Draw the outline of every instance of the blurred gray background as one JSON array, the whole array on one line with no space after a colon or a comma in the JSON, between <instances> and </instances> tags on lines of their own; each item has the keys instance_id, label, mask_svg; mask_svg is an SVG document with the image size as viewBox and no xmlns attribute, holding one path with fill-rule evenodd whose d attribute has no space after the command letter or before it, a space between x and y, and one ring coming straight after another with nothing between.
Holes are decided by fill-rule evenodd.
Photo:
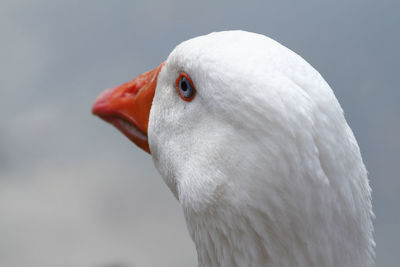
<instances>
[{"instance_id":1,"label":"blurred gray background","mask_svg":"<svg viewBox=\"0 0 400 267\"><path fill-rule=\"evenodd\" d=\"M196 266L196 252L188 234L179 205L154 169L150 156L140 150L114 128L91 115L91 106L95 98L103 89L120 84L160 64L177 44L189 38L215 31L231 29L242 29L268 35L301 55L321 72L333 89L359 142L373 189L377 266L399 266L400 214L399 174L400 130L400 90L399 85L400 1L297 1L174 1L23 1L1 0L0 8L0 267L34 267L177 266Z\"/></svg>"}]
</instances>

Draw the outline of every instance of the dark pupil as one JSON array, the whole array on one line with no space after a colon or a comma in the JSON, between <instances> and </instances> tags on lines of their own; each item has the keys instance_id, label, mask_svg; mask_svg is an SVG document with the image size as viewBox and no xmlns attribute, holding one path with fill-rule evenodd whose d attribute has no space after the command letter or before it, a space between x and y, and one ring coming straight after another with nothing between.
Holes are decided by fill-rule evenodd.
<instances>
[{"instance_id":1,"label":"dark pupil","mask_svg":"<svg viewBox=\"0 0 400 267\"><path fill-rule=\"evenodd\" d=\"M188 88L187 82L185 78L183 78L181 82L181 87L182 91L186 91Z\"/></svg>"}]
</instances>

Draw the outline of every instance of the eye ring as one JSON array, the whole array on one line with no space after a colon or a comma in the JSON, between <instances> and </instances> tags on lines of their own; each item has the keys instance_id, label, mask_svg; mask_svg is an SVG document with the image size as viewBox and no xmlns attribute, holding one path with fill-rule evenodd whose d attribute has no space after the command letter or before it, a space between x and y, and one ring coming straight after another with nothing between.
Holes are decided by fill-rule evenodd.
<instances>
[{"instance_id":1,"label":"eye ring","mask_svg":"<svg viewBox=\"0 0 400 267\"><path fill-rule=\"evenodd\" d=\"M183 100L188 102L192 101L196 94L196 90L192 81L188 74L184 73L186 72L181 72L178 77L176 81L176 87L178 92L180 96Z\"/></svg>"}]
</instances>

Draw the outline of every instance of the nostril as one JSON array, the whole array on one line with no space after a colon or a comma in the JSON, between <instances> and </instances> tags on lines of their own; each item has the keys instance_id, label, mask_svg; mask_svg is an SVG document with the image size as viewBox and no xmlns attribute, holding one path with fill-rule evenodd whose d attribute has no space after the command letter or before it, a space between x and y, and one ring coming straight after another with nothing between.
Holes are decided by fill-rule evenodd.
<instances>
[{"instance_id":1,"label":"nostril","mask_svg":"<svg viewBox=\"0 0 400 267\"><path fill-rule=\"evenodd\" d=\"M121 96L124 97L133 97L137 95L140 91L142 88L146 86L145 82L137 83L138 82L133 83L129 82L129 84L125 87L121 93Z\"/></svg>"}]
</instances>

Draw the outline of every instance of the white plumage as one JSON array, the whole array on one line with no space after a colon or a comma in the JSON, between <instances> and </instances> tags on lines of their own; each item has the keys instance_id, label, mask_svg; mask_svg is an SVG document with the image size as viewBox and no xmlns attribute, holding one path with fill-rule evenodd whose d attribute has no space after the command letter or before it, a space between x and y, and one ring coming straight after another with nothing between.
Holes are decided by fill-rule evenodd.
<instances>
[{"instance_id":1,"label":"white plumage","mask_svg":"<svg viewBox=\"0 0 400 267\"><path fill-rule=\"evenodd\" d=\"M156 91L151 109L148 130L149 142L155 165L169 187L182 205L188 228L197 249L199 266L340 266L367 267L373 265L374 251L371 199L367 175L356 140L343 115L343 111L329 86L317 71L298 55L276 42L262 35L240 31L228 31L201 36L182 43L171 53L159 75ZM175 81L181 71L189 73L197 90L196 98L191 102L182 101L176 92Z\"/></svg>"},{"instance_id":2,"label":"white plumage","mask_svg":"<svg viewBox=\"0 0 400 267\"><path fill-rule=\"evenodd\" d=\"M241 31L230 31L210 34L192 39L177 46L164 64L118 87L109 89L100 95L93 106L93 112L114 125L142 149L151 153L156 167L183 208L189 231L197 249L199 266L243 267L248 266L289 267L373 267L374 249L371 196L367 175L356 140L344 117L342 109L329 86L317 71L298 55L265 36ZM185 88L181 87L181 76L186 78Z\"/></svg>"}]
</instances>

